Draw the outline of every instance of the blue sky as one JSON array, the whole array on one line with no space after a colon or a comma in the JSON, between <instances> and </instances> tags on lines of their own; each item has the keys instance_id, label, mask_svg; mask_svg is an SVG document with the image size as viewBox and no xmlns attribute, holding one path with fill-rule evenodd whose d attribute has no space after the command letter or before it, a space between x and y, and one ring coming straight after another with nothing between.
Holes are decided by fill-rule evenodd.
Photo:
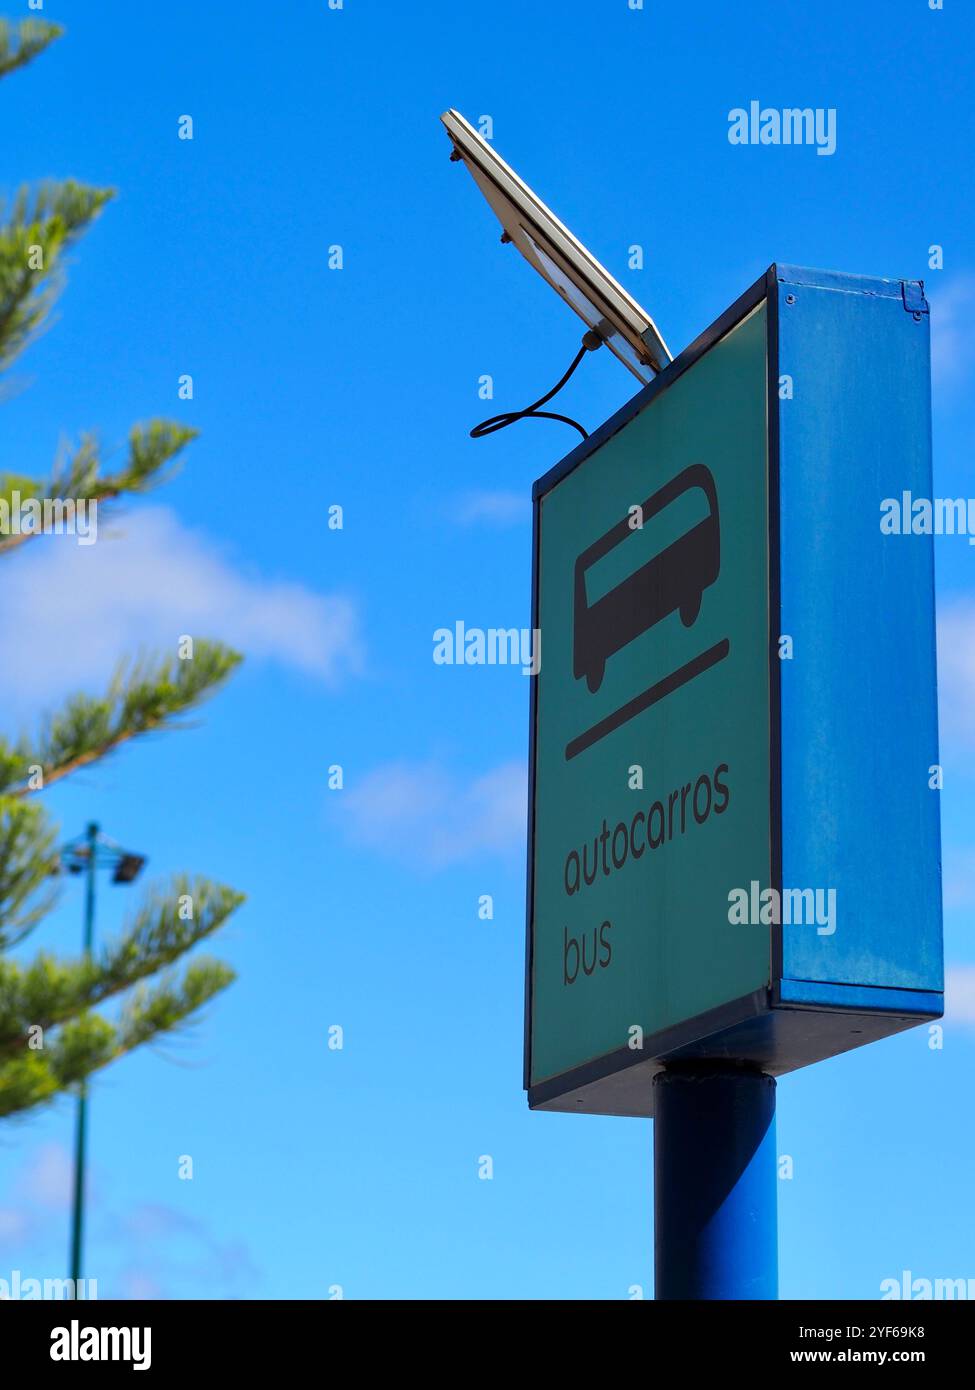
<instances>
[{"instance_id":1,"label":"blue sky","mask_svg":"<svg viewBox=\"0 0 975 1390\"><path fill-rule=\"evenodd\" d=\"M580 326L510 247L450 149L437 118L446 106L493 119L495 145L653 315L676 352L774 261L926 279L933 311L936 495L971 496L973 311L970 65L975 18L959 0L775 4L494 3L483 7L299 0L283 6L47 0L68 37L0 88L0 188L51 175L116 186L119 196L75 254L58 324L18 362L2 411L4 467L43 475L61 438L97 427L108 451L120 448L133 421L166 414L203 431L174 482L115 517L112 544L39 543L4 562L2 697L10 730L75 685L99 686L119 651L170 645L185 631L227 638L248 652L246 667L188 731L143 742L48 794L70 836L91 819L150 859L154 874L194 869L246 890L249 901L216 943L241 977L191 1033L120 1063L93 1084L88 1269L103 1296L377 1297L626 1297L634 1284L652 1293L651 1130L646 1122L529 1113L522 1092L523 830L528 684L518 669L435 667L430 636L442 624L529 625L530 483L573 445L563 426L529 423L477 443L466 432L483 415L531 400L554 381L577 348ZM942 1051L919 1029L784 1078L779 1087L778 1151L793 1156L795 1178L779 1183L782 1295L866 1299L905 1268L927 1278L975 1276L970 1078L975 1059L975 567L975 548L946 537L936 553L942 622L943 813L949 1012ZM0 1131L0 1270L55 1277L65 1270L71 1106L65 1103ZM836 108L837 152L729 145L728 111L750 102ZM590 356L558 407L593 427L631 396L635 382L607 353ZM32 944L73 949L80 933L81 891L75 883ZM103 886L99 934L118 929L134 891ZM477 399L481 375L494 376L495 406ZM180 374L194 375L194 400L176 398ZM346 789L328 790L328 766L342 764ZM494 896L495 920L478 921L477 899ZM479 1155L493 1155L495 1179L478 1181ZM644 246L645 269L626 268L631 244ZM181 115L193 115L194 140L176 138ZM928 269L931 245L944 246L944 270ZM195 1160L191 1183L176 1175L182 1154ZM326 527L333 504L344 508L344 530ZM342 1052L326 1046L334 1024L345 1029Z\"/></svg>"}]
</instances>

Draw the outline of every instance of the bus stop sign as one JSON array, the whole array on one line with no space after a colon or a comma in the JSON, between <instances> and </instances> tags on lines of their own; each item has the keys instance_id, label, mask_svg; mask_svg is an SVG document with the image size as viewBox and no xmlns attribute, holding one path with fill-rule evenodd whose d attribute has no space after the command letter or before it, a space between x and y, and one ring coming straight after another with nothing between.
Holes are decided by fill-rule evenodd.
<instances>
[{"instance_id":1,"label":"bus stop sign","mask_svg":"<svg viewBox=\"0 0 975 1390\"><path fill-rule=\"evenodd\" d=\"M541 667L532 684L525 1082L533 1108L648 1116L654 1073L669 1059L733 1059L778 1074L940 1015L942 979L938 791L930 786L937 756L932 537L884 535L880 523L884 498L931 494L928 315L921 285L773 266L734 306L622 410L534 486L533 624L541 633Z\"/></svg>"}]
</instances>

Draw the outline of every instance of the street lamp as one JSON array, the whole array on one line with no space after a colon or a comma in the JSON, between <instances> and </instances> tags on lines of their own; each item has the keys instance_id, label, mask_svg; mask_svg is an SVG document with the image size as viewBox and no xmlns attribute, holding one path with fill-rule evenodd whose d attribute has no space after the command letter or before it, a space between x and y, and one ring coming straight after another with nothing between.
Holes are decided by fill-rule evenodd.
<instances>
[{"instance_id":1,"label":"street lamp","mask_svg":"<svg viewBox=\"0 0 975 1390\"><path fill-rule=\"evenodd\" d=\"M85 873L86 883L83 951L86 962L92 958L95 917L95 890L97 869L112 869L112 883L130 883L136 878L146 862L146 857L125 850L116 842L101 834L97 824L89 823L84 834L63 846L60 855L60 866L73 874ZM76 1129L70 1269L72 1296L76 1298L81 1275L86 1134L87 1086L83 1079L79 1090Z\"/></svg>"}]
</instances>

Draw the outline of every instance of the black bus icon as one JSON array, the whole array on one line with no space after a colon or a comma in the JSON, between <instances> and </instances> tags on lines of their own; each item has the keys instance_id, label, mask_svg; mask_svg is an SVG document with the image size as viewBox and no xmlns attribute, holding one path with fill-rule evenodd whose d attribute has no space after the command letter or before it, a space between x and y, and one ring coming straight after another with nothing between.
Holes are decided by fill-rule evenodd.
<instances>
[{"instance_id":1,"label":"black bus icon","mask_svg":"<svg viewBox=\"0 0 975 1390\"><path fill-rule=\"evenodd\" d=\"M574 584L573 665L575 679L585 677L590 692L595 692L602 682L607 659L675 610L689 628L699 615L704 589L716 582L720 567L720 547L718 501L713 475L703 463L692 464L653 494L641 507L643 524L686 493L696 488L705 494L709 514L606 594L589 605L586 588L587 570L623 542L641 533L631 525L629 514L580 554L575 563Z\"/></svg>"}]
</instances>

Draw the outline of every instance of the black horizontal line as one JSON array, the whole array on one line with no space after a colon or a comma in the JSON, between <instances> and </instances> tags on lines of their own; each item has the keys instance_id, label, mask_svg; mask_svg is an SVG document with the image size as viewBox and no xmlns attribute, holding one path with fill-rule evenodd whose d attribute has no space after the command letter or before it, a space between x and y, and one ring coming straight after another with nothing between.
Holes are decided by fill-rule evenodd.
<instances>
[{"instance_id":1,"label":"black horizontal line","mask_svg":"<svg viewBox=\"0 0 975 1390\"><path fill-rule=\"evenodd\" d=\"M570 760L619 727L717 663L729 654L730 646L729 639L725 638L646 690L567 744L565 754L566 761Z\"/></svg>"}]
</instances>

